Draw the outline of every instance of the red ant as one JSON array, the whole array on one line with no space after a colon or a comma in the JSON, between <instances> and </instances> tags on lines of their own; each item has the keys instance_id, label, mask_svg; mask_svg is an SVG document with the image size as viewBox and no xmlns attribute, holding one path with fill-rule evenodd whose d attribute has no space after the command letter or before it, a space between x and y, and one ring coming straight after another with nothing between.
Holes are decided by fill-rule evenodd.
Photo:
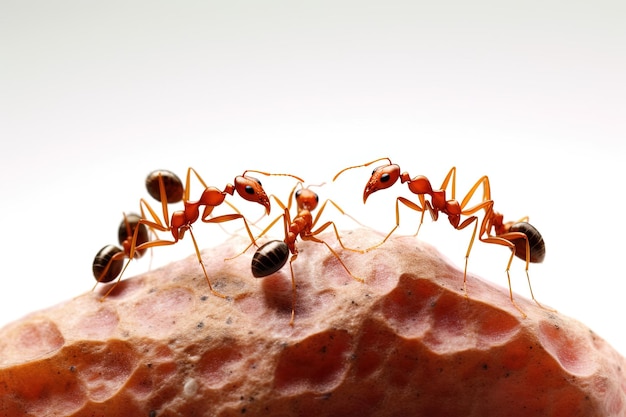
<instances>
[{"instance_id":1,"label":"red ant","mask_svg":"<svg viewBox=\"0 0 626 417\"><path fill-rule=\"evenodd\" d=\"M247 170L240 176L235 177L234 185L228 183L223 190L207 185L197 172L191 166L187 172L185 187L176 175L168 171L155 171L148 176L146 184L150 194L162 203L163 222L146 200L140 198L140 206L142 215L138 222L139 226L146 226L153 230L171 233L173 240L160 239L149 241L145 241L139 237L139 228L135 228L128 252L128 260L121 272L115 285L104 295L103 300L114 289L135 254L152 247L172 245L184 237L185 232L189 232L192 239L197 258L201 266L210 290L213 294L222 298L227 297L212 288L196 239L192 231L192 224L199 219L206 223L220 223L241 218L253 245L256 244L245 217L235 209L236 213L210 217L214 208L224 203L234 207L225 200L226 196L236 193L246 200L260 204L265 208L266 214L270 214L270 201L259 180L246 174L250 171L265 175L289 176L301 181L299 177L289 174L272 174L260 171ZM189 201L190 189L190 178L192 172L205 188L200 198L196 201ZM176 211L169 216L167 205L169 201L176 201L171 194L182 194L184 209ZM150 214L152 220L147 218L144 209ZM200 211L201 206L205 206L201 216ZM155 180L158 185L158 195L156 191Z\"/></svg>"},{"instance_id":2,"label":"red ant","mask_svg":"<svg viewBox=\"0 0 626 417\"><path fill-rule=\"evenodd\" d=\"M298 255L296 241L299 236L303 240L316 242L324 244L349 275L357 281L363 283L363 279L352 274L335 250L325 241L316 236L332 225L339 244L345 250L349 250L360 253L365 251L345 247L341 240L338 230L334 222L329 221L314 229L328 202L334 205L342 214L347 215L338 205L328 198L322 205L314 219L311 212L316 209L319 203L319 196L308 187L295 190L298 186L302 187L302 183L298 183L292 190L289 196L288 204L285 208L283 203L276 198L277 203L284 209L284 213L272 221L260 234L257 239L264 235L282 216L285 236L284 241L273 240L268 242L257 249L253 257L251 267L253 276L259 278L268 276L282 268L287 261L287 257L291 252L291 257L289 261L290 267L292 287L292 307L290 325L293 326L295 316L296 290L295 277L292 265ZM297 206L297 215L291 220L290 211L294 193ZM252 245L249 245L243 253Z\"/></svg>"},{"instance_id":3,"label":"red ant","mask_svg":"<svg viewBox=\"0 0 626 417\"><path fill-rule=\"evenodd\" d=\"M124 257L129 257L132 238L137 228L137 242L144 243L150 240L148 228L143 224L139 223L141 216L132 213L128 215L124 214L124 218L118 229L118 240L122 248L112 245L106 245L97 253L93 261L92 270L97 283L104 283L109 282L116 278L122 270ZM137 253L136 258L140 257L146 252L145 248Z\"/></svg>"},{"instance_id":4,"label":"red ant","mask_svg":"<svg viewBox=\"0 0 626 417\"><path fill-rule=\"evenodd\" d=\"M149 231L145 224L140 224L139 221L145 217L142 209L142 216L132 213L129 215L124 214L124 219L120 225L118 231L118 240L122 248L112 245L105 245L96 255L93 262L92 270L97 283L104 283L109 282L119 276L123 269L123 259L130 256L130 251L133 235L136 228L138 228L137 244L139 245L150 241ZM151 196L160 201L160 197L157 176L161 174L166 189L167 199L168 203L180 202L183 198L183 190L182 183L178 176L171 171L163 170L155 170L148 175L146 179L146 188ZM146 249L137 252L134 258L140 258L146 251ZM154 230L150 231L154 234Z\"/></svg>"},{"instance_id":5,"label":"red ant","mask_svg":"<svg viewBox=\"0 0 626 417\"><path fill-rule=\"evenodd\" d=\"M478 218L475 214L482 210L484 214L478 235L480 241L509 247L512 251L506 270L511 302L525 316L525 314L514 301L509 270L514 256L526 261L526 273L532 299L541 307L545 308L534 297L528 271L530 262L542 262L545 256L545 244L539 232L523 218L517 222L503 222L503 215L494 211L488 176L483 176L477 181L460 203L455 199L456 167L451 168L439 189L433 189L429 180L424 176L410 177L407 172L400 173L400 167L387 158L380 158L365 164L345 168L335 175L333 181L344 172L350 169L364 167L384 159L389 163L375 168L364 189L363 198L364 203L372 193L392 186L399 178L402 183L406 183L410 191L418 196L420 205L403 197L396 197L396 225L381 242L367 249L368 251L383 244L400 225L399 209L400 202L409 208L422 213L417 235L423 222L425 211L429 211L433 220L436 221L440 212L447 215L452 226L459 231L473 223L474 227L465 258L464 281L462 285L467 296L466 281L468 260L478 227ZM481 185L483 192L482 202L467 208L469 202ZM451 180L451 199L446 198L446 191ZM430 196L430 201L426 200L426 195ZM470 216L463 220L461 216Z\"/></svg>"}]
</instances>

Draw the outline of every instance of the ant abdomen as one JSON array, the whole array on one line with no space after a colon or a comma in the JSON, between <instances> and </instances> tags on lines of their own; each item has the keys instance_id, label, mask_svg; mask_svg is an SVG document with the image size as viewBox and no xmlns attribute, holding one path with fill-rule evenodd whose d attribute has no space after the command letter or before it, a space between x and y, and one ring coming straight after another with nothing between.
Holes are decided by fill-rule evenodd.
<instances>
[{"instance_id":1,"label":"ant abdomen","mask_svg":"<svg viewBox=\"0 0 626 417\"><path fill-rule=\"evenodd\" d=\"M161 202L161 197L159 181L159 175L163 182L165 192L167 199L167 203L175 203L180 201L183 199L184 191L184 187L182 182L176 174L167 170L154 170L146 177L146 188L149 194L157 201Z\"/></svg>"},{"instance_id":2,"label":"ant abdomen","mask_svg":"<svg viewBox=\"0 0 626 417\"><path fill-rule=\"evenodd\" d=\"M118 240L122 248L112 245L106 245L95 255L92 267L92 271L97 282L103 283L110 282L120 275L123 268L124 258L128 256L133 236L137 231L136 245L148 242L150 238L148 227L139 221L143 218L137 214L131 213L125 215L118 228ZM136 250L136 257L140 257L145 253L146 249Z\"/></svg>"},{"instance_id":3,"label":"ant abdomen","mask_svg":"<svg viewBox=\"0 0 626 417\"><path fill-rule=\"evenodd\" d=\"M120 274L123 267L124 261L123 257L112 259L124 250L114 245L105 245L96 255L92 265L92 269L94 277L98 282L104 283L112 281Z\"/></svg>"},{"instance_id":4,"label":"ant abdomen","mask_svg":"<svg viewBox=\"0 0 626 417\"><path fill-rule=\"evenodd\" d=\"M142 217L134 213L124 214L124 219L120 224L118 230L118 241L120 245L124 245L124 242L130 243L137 228L138 227L136 242L136 246L148 242L150 239L149 231L146 225L140 222ZM137 250L135 257L139 258L145 253L147 249L140 250Z\"/></svg>"},{"instance_id":5,"label":"ant abdomen","mask_svg":"<svg viewBox=\"0 0 626 417\"><path fill-rule=\"evenodd\" d=\"M511 232L519 232L524 233L527 237L530 253L529 261L533 263L540 263L544 260L546 251L544 241L541 235L535 227L526 222L519 222L512 225L509 230ZM525 239L512 239L511 242L515 244L515 256L525 261L526 259L526 244Z\"/></svg>"},{"instance_id":6,"label":"ant abdomen","mask_svg":"<svg viewBox=\"0 0 626 417\"><path fill-rule=\"evenodd\" d=\"M252 259L251 268L253 276L257 278L260 278L268 276L276 272L282 268L287 261L290 252L286 242L279 240L274 240L266 243L257 249Z\"/></svg>"}]
</instances>

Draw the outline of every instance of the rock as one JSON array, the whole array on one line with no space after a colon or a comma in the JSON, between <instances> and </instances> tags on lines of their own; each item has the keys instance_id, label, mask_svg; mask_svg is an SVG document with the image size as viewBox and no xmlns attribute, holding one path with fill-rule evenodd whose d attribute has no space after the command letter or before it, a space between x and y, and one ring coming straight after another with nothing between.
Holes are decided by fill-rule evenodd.
<instances>
[{"instance_id":1,"label":"rock","mask_svg":"<svg viewBox=\"0 0 626 417\"><path fill-rule=\"evenodd\" d=\"M626 363L623 357L583 324L516 296L526 318L511 304L507 289L468 275L468 298L463 291L463 274L429 245L410 237L393 237L378 249L362 254L341 250L332 233L321 236L336 250L352 273L366 282L354 280L322 243L299 242L300 255L293 264L297 289L295 323L290 327L292 292L289 266L263 279L254 279L249 268L253 250L228 262L223 260L245 248L245 240L236 238L202 253L214 288L232 298L222 299L211 294L195 255L142 275L124 280L104 301L100 300L108 285L0 328L0 416L405 416L522 417L533 416L626 416ZM381 239L381 235L364 229L344 234L346 243L357 242L364 248Z\"/></svg>"}]
</instances>

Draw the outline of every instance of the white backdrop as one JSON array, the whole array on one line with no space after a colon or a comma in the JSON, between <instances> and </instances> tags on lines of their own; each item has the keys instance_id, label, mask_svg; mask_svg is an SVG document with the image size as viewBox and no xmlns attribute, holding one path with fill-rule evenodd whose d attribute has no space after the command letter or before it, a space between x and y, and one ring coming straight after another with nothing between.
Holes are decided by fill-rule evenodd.
<instances>
[{"instance_id":1,"label":"white backdrop","mask_svg":"<svg viewBox=\"0 0 626 417\"><path fill-rule=\"evenodd\" d=\"M496 208L512 221L528 214L548 244L545 263L530 267L536 297L542 302L580 320L624 353L626 340L620 320L626 313L625 298L623 193L626 123L626 14L618 1L578 2L555 1L504 2L336 1L297 2L279 1L86 2L0 1L0 102L1 251L0 325L90 290L93 284L91 265L95 253L105 244L116 243L116 231L123 211L137 211L146 173L156 168L168 168L183 176L188 165L197 169L209 183L220 188L247 169L294 173L312 184L328 181L342 168L387 156L412 175L426 175L438 186L452 165L458 166L458 192L461 196L481 175L489 175ZM360 198L372 167L352 171L318 190L323 198L330 197L365 224L386 231L394 225L394 197L407 194L403 185L375 194L365 207ZM419 237L436 246L453 262L461 266L471 231L456 231L443 219L425 224ZM470 271L505 287L506 248L477 243L470 258ZM153 268L194 253L187 238L175 246L154 249ZM228 238L217 226L207 225L194 228L201 246L210 247ZM527 296L523 262L513 262L514 290ZM269 189L286 198L292 181L261 178ZM418 217L404 210L400 234L414 233ZM263 212L234 197L231 201L255 219ZM128 277L148 269L149 260L132 264ZM339 217L331 209L326 218Z\"/></svg>"}]
</instances>

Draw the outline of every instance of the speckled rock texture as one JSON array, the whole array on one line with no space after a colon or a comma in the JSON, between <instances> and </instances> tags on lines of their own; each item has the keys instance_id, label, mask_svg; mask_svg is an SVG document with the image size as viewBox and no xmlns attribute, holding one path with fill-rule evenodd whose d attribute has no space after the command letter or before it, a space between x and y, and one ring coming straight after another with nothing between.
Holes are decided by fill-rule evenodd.
<instances>
[{"instance_id":1,"label":"speckled rock texture","mask_svg":"<svg viewBox=\"0 0 626 417\"><path fill-rule=\"evenodd\" d=\"M202 253L215 289L232 297L224 300L211 294L195 255L137 277L125 279L104 302L100 300L108 285L54 307L34 313L0 330L0 416L318 416L328 416L605 417L626 415L626 364L623 357L583 324L516 297L527 318L511 305L507 290L469 275L467 299L462 290L463 275L432 247L411 237L394 237L379 248L365 254L341 251L333 234L321 235L338 252L353 274L365 279L364 285L349 276L324 245L313 242L299 242L300 254L293 264L298 294L294 327L290 326L291 286L289 265L263 279L254 279L249 269L253 250L233 260L223 261L245 248L245 240L236 238ZM345 233L345 242L366 248L382 236L364 229ZM86 272L85 286L92 280Z\"/></svg>"}]
</instances>

